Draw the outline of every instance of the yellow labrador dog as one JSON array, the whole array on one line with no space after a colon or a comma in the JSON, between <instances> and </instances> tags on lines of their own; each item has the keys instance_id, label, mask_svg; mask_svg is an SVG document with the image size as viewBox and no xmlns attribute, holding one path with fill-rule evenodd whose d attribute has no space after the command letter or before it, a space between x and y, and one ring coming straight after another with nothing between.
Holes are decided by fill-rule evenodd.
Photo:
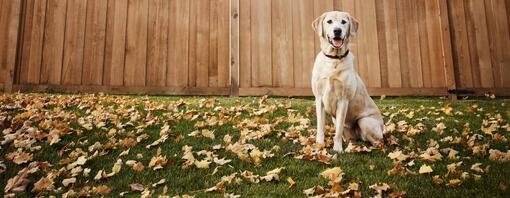
<instances>
[{"instance_id":1,"label":"yellow labrador dog","mask_svg":"<svg viewBox=\"0 0 510 198\"><path fill-rule=\"evenodd\" d=\"M365 141L369 141L374 145L379 143L383 139L384 127L383 120L380 112L376 105L367 92L365 85L353 66L354 57L349 50L349 41L356 35L358 28L358 21L348 13L335 11L325 13L314 21L312 25L314 29L320 37L321 51L317 56L314 65L312 76L312 87L315 98L317 117L317 134L316 139L317 143L324 144L324 136L326 113L332 116L335 127L334 145L333 149L339 153L343 153L342 138L346 141L361 139Z\"/></svg>"}]
</instances>

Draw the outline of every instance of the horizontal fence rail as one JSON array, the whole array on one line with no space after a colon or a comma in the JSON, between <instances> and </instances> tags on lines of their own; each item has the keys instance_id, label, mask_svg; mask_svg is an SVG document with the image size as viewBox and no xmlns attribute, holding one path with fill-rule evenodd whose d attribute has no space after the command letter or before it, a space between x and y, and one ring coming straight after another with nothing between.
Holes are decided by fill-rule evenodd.
<instances>
[{"instance_id":1,"label":"horizontal fence rail","mask_svg":"<svg viewBox=\"0 0 510 198\"><path fill-rule=\"evenodd\" d=\"M312 66L319 49L319 41L311 26L312 21L326 11L341 10L349 12L360 21L359 33L351 44L351 51L356 55L355 68L366 84L371 95L405 95L440 96L468 91L478 95L489 91L498 95L510 95L510 80L506 76L510 74L510 2L503 0L264 0L0 0L0 33L0 91L101 92L126 94L203 95L249 95L312 96L310 85Z\"/></svg>"}]
</instances>

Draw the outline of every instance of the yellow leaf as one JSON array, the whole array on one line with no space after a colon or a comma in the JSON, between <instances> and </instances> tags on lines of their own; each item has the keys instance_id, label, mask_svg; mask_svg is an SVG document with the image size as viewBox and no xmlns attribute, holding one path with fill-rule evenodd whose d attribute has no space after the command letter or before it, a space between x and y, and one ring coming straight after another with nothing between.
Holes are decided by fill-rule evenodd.
<instances>
[{"instance_id":1,"label":"yellow leaf","mask_svg":"<svg viewBox=\"0 0 510 198\"><path fill-rule=\"evenodd\" d=\"M206 160L201 160L203 161L195 161L195 166L200 169L207 169L209 168L209 164L212 163Z\"/></svg>"},{"instance_id":2,"label":"yellow leaf","mask_svg":"<svg viewBox=\"0 0 510 198\"><path fill-rule=\"evenodd\" d=\"M296 186L296 182L290 177L289 178L288 176L287 181L289 184L289 188L288 186L289 189L295 187Z\"/></svg>"},{"instance_id":3,"label":"yellow leaf","mask_svg":"<svg viewBox=\"0 0 510 198\"><path fill-rule=\"evenodd\" d=\"M420 175L421 174L425 174L433 172L433 170L430 166L426 165L422 165L419 170Z\"/></svg>"}]
</instances>

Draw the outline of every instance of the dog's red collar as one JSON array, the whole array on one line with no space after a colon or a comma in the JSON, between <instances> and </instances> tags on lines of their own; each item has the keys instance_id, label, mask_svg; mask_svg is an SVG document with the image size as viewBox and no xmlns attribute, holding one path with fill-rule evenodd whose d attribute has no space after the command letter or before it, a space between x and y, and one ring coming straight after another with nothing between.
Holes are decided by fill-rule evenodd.
<instances>
[{"instance_id":1,"label":"dog's red collar","mask_svg":"<svg viewBox=\"0 0 510 198\"><path fill-rule=\"evenodd\" d=\"M350 50L348 50L341 56L332 56L327 54L323 52L323 54L327 57L331 59L336 59L341 60L347 56L350 52Z\"/></svg>"}]
</instances>

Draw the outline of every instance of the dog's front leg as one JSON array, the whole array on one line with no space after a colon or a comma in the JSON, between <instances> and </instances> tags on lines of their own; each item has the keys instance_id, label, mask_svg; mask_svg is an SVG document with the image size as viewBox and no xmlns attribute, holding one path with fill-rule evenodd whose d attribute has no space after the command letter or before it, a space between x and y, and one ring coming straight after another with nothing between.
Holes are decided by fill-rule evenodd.
<instances>
[{"instance_id":1,"label":"dog's front leg","mask_svg":"<svg viewBox=\"0 0 510 198\"><path fill-rule=\"evenodd\" d=\"M322 99L317 97L316 98L315 102L316 104L317 124L317 128L316 143L320 144L324 144L325 134L324 135L325 125L325 120L326 116L324 108L322 103Z\"/></svg>"},{"instance_id":2,"label":"dog's front leg","mask_svg":"<svg viewBox=\"0 0 510 198\"><path fill-rule=\"evenodd\" d=\"M343 148L342 144L343 140L343 133L345 122L348 106L348 102L346 99L342 99L338 101L337 106L336 113L335 130L334 143L333 150L334 150L340 153L343 153Z\"/></svg>"}]
</instances>

